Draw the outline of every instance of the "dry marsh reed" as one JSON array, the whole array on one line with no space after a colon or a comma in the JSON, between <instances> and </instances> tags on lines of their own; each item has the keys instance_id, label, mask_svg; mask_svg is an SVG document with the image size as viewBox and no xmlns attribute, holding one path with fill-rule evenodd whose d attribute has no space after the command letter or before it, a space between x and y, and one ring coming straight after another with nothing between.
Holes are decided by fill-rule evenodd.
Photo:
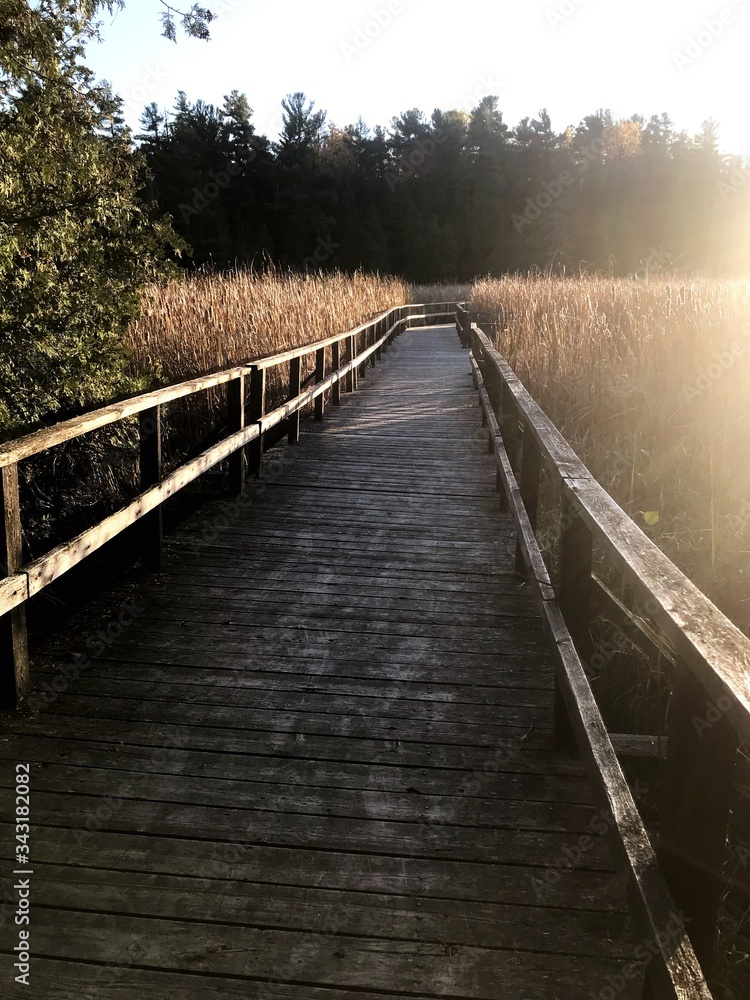
<instances>
[{"instance_id":1,"label":"dry marsh reed","mask_svg":"<svg viewBox=\"0 0 750 1000\"><path fill-rule=\"evenodd\" d=\"M441 303L464 302L471 298L472 291L472 284L463 284L443 285L439 284L419 285L411 284L408 289L409 301L413 303Z\"/></svg>"},{"instance_id":2,"label":"dry marsh reed","mask_svg":"<svg viewBox=\"0 0 750 1000\"><path fill-rule=\"evenodd\" d=\"M124 340L131 356L132 371L146 383L167 384L316 341L355 327L379 311L408 302L407 284L395 279L363 274L296 275L269 270L259 274L248 270L225 274L204 273L150 286L144 295L140 317L131 325ZM67 448L53 459L36 461L25 481L29 544L35 548L35 555L100 519L138 491L137 420L130 418L114 429L95 433ZM226 390L223 386L164 407L165 471L177 466L188 454L194 454L226 427L227 411ZM268 400L271 407L283 396L288 366L269 377ZM315 363L310 358L305 376Z\"/></svg>"},{"instance_id":3,"label":"dry marsh reed","mask_svg":"<svg viewBox=\"0 0 750 1000\"><path fill-rule=\"evenodd\" d=\"M339 273L300 275L271 271L260 274L239 270L230 275L202 274L151 287L145 295L140 318L131 326L127 340L136 369L154 371L162 381L168 382L265 356L322 339L360 324L378 311L407 302L407 286L399 280L361 273L348 276Z\"/></svg>"},{"instance_id":4,"label":"dry marsh reed","mask_svg":"<svg viewBox=\"0 0 750 1000\"><path fill-rule=\"evenodd\" d=\"M562 278L546 276L478 281L473 288L472 308L497 324L497 346L604 486L652 538L746 631L750 625L750 595L747 584L750 525L750 281L724 281L710 278L629 280L600 277Z\"/></svg>"}]
</instances>

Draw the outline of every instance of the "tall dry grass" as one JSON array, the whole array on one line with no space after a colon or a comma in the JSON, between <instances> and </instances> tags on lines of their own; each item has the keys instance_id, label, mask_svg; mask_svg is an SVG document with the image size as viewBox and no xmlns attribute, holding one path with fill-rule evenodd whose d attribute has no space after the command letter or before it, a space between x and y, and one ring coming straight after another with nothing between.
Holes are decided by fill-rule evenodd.
<instances>
[{"instance_id":1,"label":"tall dry grass","mask_svg":"<svg viewBox=\"0 0 750 1000\"><path fill-rule=\"evenodd\" d=\"M127 339L136 369L155 372L161 381L175 381L319 340L356 326L379 311L408 302L406 284L396 279L358 273L348 277L340 273L299 275L271 271L259 274L246 270L227 275L202 274L151 287L145 295L140 318L130 328Z\"/></svg>"},{"instance_id":2,"label":"tall dry grass","mask_svg":"<svg viewBox=\"0 0 750 1000\"><path fill-rule=\"evenodd\" d=\"M746 630L750 624L750 595L747 584L750 540L750 282L697 278L689 280L614 280L602 277L562 278L543 276L478 281L473 289L472 308L497 323L497 345L536 398L576 448L583 460L622 506L693 579Z\"/></svg>"},{"instance_id":3,"label":"tall dry grass","mask_svg":"<svg viewBox=\"0 0 750 1000\"><path fill-rule=\"evenodd\" d=\"M472 291L472 283L447 285L439 284L412 284L408 286L409 301L413 303L438 303L461 302L467 301L471 297Z\"/></svg>"}]
</instances>

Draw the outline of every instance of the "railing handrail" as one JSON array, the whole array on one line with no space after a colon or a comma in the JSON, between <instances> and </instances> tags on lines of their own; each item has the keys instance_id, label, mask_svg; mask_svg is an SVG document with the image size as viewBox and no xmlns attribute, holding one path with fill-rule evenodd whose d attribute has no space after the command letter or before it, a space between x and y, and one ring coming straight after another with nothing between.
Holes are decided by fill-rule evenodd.
<instances>
[{"instance_id":1,"label":"railing handrail","mask_svg":"<svg viewBox=\"0 0 750 1000\"><path fill-rule=\"evenodd\" d=\"M124 398L35 430L0 444L0 468L11 465L100 428L138 414L157 405L162 405L227 383L241 375L248 374L253 367L268 368L311 353L352 336L357 336L377 323L388 319L399 310L425 309L433 303L397 306L377 314L370 320L351 330L287 351L246 362Z\"/></svg>"},{"instance_id":2,"label":"railing handrail","mask_svg":"<svg viewBox=\"0 0 750 1000\"><path fill-rule=\"evenodd\" d=\"M713 959L722 896L739 745L750 733L750 640L689 580L617 504L594 477L468 312L458 307L455 320L461 343L471 348L470 359L502 491L516 526L516 568L529 579L555 655L554 737L557 747L579 750L609 825L616 864L628 887L630 905L649 941L656 942L658 960L647 973L651 995L677 1000L711 1000L705 974ZM621 616L646 641L637 647L647 655L666 656L673 688L668 713L666 762L661 776L658 842L653 845L589 681L598 650L591 629L591 605L598 602L605 615ZM558 581L554 587L536 534L543 467L551 470L559 489ZM624 582L629 595L620 600L595 573L595 546ZM672 942L663 930L677 911L686 915L677 938ZM643 601L634 612L628 605Z\"/></svg>"},{"instance_id":3,"label":"railing handrail","mask_svg":"<svg viewBox=\"0 0 750 1000\"><path fill-rule=\"evenodd\" d=\"M475 327L479 341L512 395L523 425L534 437L548 466L556 473L566 494L598 542L647 607L649 616L657 621L679 656L691 670L714 702L729 696L734 703L727 713L742 739L750 739L750 641L629 517L599 483L482 331Z\"/></svg>"},{"instance_id":4,"label":"railing handrail","mask_svg":"<svg viewBox=\"0 0 750 1000\"><path fill-rule=\"evenodd\" d=\"M245 451L250 470L260 471L265 433L285 421L290 421L289 441L298 440L300 410L314 402L316 419L323 417L325 392L331 391L334 404L340 401L342 379L347 379L348 389L356 388L357 375L385 349L392 337L412 320L433 319L455 313L456 304L411 303L389 308L357 327L307 345L124 399L35 431L0 445L0 561L6 564L0 579L0 619L10 615L10 629L0 630L0 661L10 660L10 671L0 662L0 702L15 706L26 694L30 685L24 607L25 602L137 521L145 520L144 556L153 569L158 567L161 546L161 503L221 461L229 459L231 489L241 493L245 470ZM134 499L93 526L27 564L23 558L18 462L130 416L139 416L141 490ZM226 383L229 406L229 429L221 439L164 477L162 473L161 438L162 405ZM266 414L266 371L289 361L289 397L280 405ZM316 357L312 386L301 382L301 358L312 353ZM326 373L328 348L332 358L332 371ZM342 353L348 353L348 360L342 363ZM249 399L246 390L246 378L250 384Z\"/></svg>"}]
</instances>

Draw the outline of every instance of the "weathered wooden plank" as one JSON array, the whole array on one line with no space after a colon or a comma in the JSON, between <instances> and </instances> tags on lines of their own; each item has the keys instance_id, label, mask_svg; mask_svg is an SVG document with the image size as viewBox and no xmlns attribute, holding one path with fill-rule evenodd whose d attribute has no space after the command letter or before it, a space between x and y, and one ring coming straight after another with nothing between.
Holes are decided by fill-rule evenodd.
<instances>
[{"instance_id":1,"label":"weathered wooden plank","mask_svg":"<svg viewBox=\"0 0 750 1000\"><path fill-rule=\"evenodd\" d=\"M268 814L270 823L281 817L308 817L349 819L353 821L422 824L435 828L436 838L443 827L472 829L472 837L484 829L583 834L589 832L594 813L591 804L515 798L506 793L500 806L497 797L463 796L458 804L449 796L432 794L430 779L423 779L421 790L398 792L383 788L371 789L245 781L224 778L124 772L113 775L111 770L73 768L60 764L35 774L34 795L36 823L55 823L56 810L62 818L77 821L65 808L74 798L82 809L84 817L94 815L101 801L106 801L115 789L119 807L136 817L142 803L174 804L188 812L198 807L203 814L214 809L229 809L236 824L255 819L255 813ZM5 767L4 787L15 788L14 777ZM181 812L175 808L174 818Z\"/></svg>"},{"instance_id":2,"label":"weathered wooden plank","mask_svg":"<svg viewBox=\"0 0 750 1000\"><path fill-rule=\"evenodd\" d=\"M458 900L423 898L418 900L392 894L255 884L249 893L247 883L220 881L215 879L141 874L36 864L36 905L74 910L85 900L88 911L242 926L320 932L330 928L334 921L348 934L363 937L380 937L387 926L389 938L473 946L495 949L516 949L600 955L606 950L615 957L628 957L623 913L598 913L594 919L583 911Z\"/></svg>"},{"instance_id":3,"label":"weathered wooden plank","mask_svg":"<svg viewBox=\"0 0 750 1000\"><path fill-rule=\"evenodd\" d=\"M298 734L336 735L342 738L360 739L364 728L370 738L402 741L431 742L469 746L493 747L501 740L504 732L515 732L521 736L532 729L544 731L538 709L515 707L508 711L493 724L461 724L443 720L437 707L429 720L392 717L384 713L369 715L362 711L355 713L317 713L296 707L282 713L261 708L237 709L230 706L182 706L169 703L148 704L125 698L92 699L70 691L65 697L50 704L47 711L49 715L86 716L101 720L214 726L240 731L292 732Z\"/></svg>"},{"instance_id":4,"label":"weathered wooden plank","mask_svg":"<svg viewBox=\"0 0 750 1000\"><path fill-rule=\"evenodd\" d=\"M459 861L527 865L530 858L552 867L567 863L588 871L609 872L611 864L603 838L591 838L591 845L578 866L563 852L565 848L575 857L571 847L588 832L588 825L571 823L568 828L540 829L514 826L515 815L505 822L506 809L499 810L497 826L475 828L467 835L467 827L456 823L432 823L428 817L401 821L365 817L311 814L300 807L289 813L220 805L196 805L119 797L117 784L108 797L76 797L42 792L35 796L35 830L45 827L55 828L62 843L72 854L90 828L126 833L136 830L154 837L153 849L168 850L172 837L209 839L248 846L258 844L337 851L447 859Z\"/></svg>"},{"instance_id":5,"label":"weathered wooden plank","mask_svg":"<svg viewBox=\"0 0 750 1000\"><path fill-rule=\"evenodd\" d=\"M119 775L173 775L245 783L267 782L281 787L288 786L358 789L421 796L427 793L452 799L475 798L501 800L505 797L531 801L591 805L592 799L587 778L562 767L555 770L555 758L548 755L542 760L545 771L537 773L531 753L523 759L498 757L491 770L474 778L457 769L402 766L391 763L370 763L317 760L313 769L308 760L280 757L255 757L249 773L246 758L231 753L162 747L155 761L153 752L142 747L111 743L104 749L101 744L79 739L66 740L64 744L48 737L16 737L12 747L0 741L0 773L3 785L14 785L15 747L23 759L31 763L35 788L58 789L56 776L91 769L117 771L109 780L116 781Z\"/></svg>"},{"instance_id":6,"label":"weathered wooden plank","mask_svg":"<svg viewBox=\"0 0 750 1000\"><path fill-rule=\"evenodd\" d=\"M538 865L528 866L477 863L412 856L339 852L260 845L230 844L213 839L170 838L169 849L151 850L151 839L144 833L114 833L94 825L87 836L81 836L74 852L61 841L57 828L40 827L35 840L39 857L47 863L69 866L72 876L82 868L146 874L194 877L199 873L226 880L265 885L282 885L375 893L419 900L440 899L527 906L543 904L551 907L590 912L596 921L604 911L622 912L615 879L612 874L563 865L558 878L545 879L545 870ZM9 824L0 824L0 830L10 830Z\"/></svg>"},{"instance_id":7,"label":"weathered wooden plank","mask_svg":"<svg viewBox=\"0 0 750 1000\"><path fill-rule=\"evenodd\" d=\"M239 703L267 704L260 691L276 697L276 692L308 692L312 694L360 699L364 706L376 701L397 702L402 704L442 702L452 706L482 705L488 715L492 706L521 704L527 707L550 708L551 680L535 683L535 673L530 670L523 671L516 685L480 685L476 683L440 683L437 678L428 683L385 679L381 676L345 679L345 669L332 676L282 673L245 669L238 671L197 670L188 668L159 672L160 680L154 680L154 671L136 663L108 660L91 662L85 667L86 691L94 694L126 696L130 693L148 691L156 697L175 696L186 702L204 700L215 703L236 697ZM60 674L60 666L36 663L35 674L39 686Z\"/></svg>"},{"instance_id":8,"label":"weathered wooden plank","mask_svg":"<svg viewBox=\"0 0 750 1000\"><path fill-rule=\"evenodd\" d=\"M537 952L504 952L466 946L446 949L442 944L389 940L384 929L383 936L362 938L335 930L347 922L340 916L329 933L270 931L244 927L203 925L199 942L192 923L105 914L67 913L39 908L35 932L40 952L48 957L66 958L72 948L80 948L89 961L116 966L124 961L121 952L112 942L114 935L142 943L138 967L182 973L190 971L204 973L208 965L220 977L240 976L255 989L254 980L304 983L308 987L325 984L342 990L387 992L390 984L397 982L403 995L479 997L489 1000L504 1000L509 997L575 996L580 989L580 965L568 957ZM587 962L593 983L604 988L612 959L591 956ZM626 1000L638 997L638 984L628 982L620 994Z\"/></svg>"},{"instance_id":9,"label":"weathered wooden plank","mask_svg":"<svg viewBox=\"0 0 750 1000\"><path fill-rule=\"evenodd\" d=\"M182 750L210 752L220 746L224 754L256 758L281 757L303 761L343 761L376 767L381 765L446 769L472 774L481 779L482 775L497 771L519 773L576 773L571 764L550 752L550 733L520 732L517 728L498 731L496 743L491 748L462 745L457 752L456 745L399 739L397 734L389 739L378 738L363 728L360 736L343 742L340 735L256 730L230 730L202 725L142 722L109 719L104 729L100 720L84 716L59 716L70 721L56 724L55 737L61 743L61 753L71 740L81 739L109 748L114 742L133 747L149 747L158 752L165 747ZM19 736L30 740L49 735L48 718L46 714L15 721L8 728L14 739Z\"/></svg>"}]
</instances>

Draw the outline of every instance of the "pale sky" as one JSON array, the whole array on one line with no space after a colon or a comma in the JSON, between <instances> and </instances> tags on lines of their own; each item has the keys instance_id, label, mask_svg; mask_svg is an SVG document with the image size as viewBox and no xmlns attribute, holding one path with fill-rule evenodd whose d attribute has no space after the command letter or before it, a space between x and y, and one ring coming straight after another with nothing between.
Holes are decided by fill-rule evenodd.
<instances>
[{"instance_id":1,"label":"pale sky","mask_svg":"<svg viewBox=\"0 0 750 1000\"><path fill-rule=\"evenodd\" d=\"M253 0L200 0L217 14L209 43L179 35L176 45L160 36L159 0L126 0L126 10L103 20L104 43L90 46L88 62L99 77L109 79L126 104L126 118L135 127L143 106L151 101L170 109L179 88L191 99L219 103L232 88L247 93L257 130L274 139L279 131L281 98L301 89L340 126L362 117L370 125L388 125L392 117L414 106L430 114L435 107L471 109L486 93L498 94L506 123L511 125L547 106L556 132L605 106L618 118L669 112L677 128L698 132L702 121L711 116L720 122L723 150L750 155L749 73L750 63L750 0L493 0Z\"/></svg>"}]
</instances>

